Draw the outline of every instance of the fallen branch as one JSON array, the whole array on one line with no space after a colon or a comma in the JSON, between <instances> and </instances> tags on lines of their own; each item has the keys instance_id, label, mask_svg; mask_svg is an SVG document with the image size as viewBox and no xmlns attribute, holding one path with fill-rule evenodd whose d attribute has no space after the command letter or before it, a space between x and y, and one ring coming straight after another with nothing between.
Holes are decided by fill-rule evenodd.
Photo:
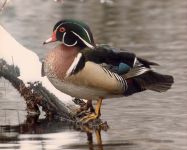
<instances>
[{"instance_id":1,"label":"fallen branch","mask_svg":"<svg viewBox=\"0 0 187 150\"><path fill-rule=\"evenodd\" d=\"M33 114L35 115L40 113L38 106L41 106L43 111L45 111L46 115L51 117L52 116L57 116L61 119L81 125L80 118L91 112L81 112L77 115L77 111L81 106L87 104L83 100L77 99L69 96L61 92L54 87L50 82L47 77L41 77L41 71L42 65L37 55L33 52L27 49L17 42L4 28L0 26L0 77L3 77L11 82L12 84L19 92L24 98L26 102L28 114ZM89 123L89 127L93 128L101 125L105 126L99 118Z\"/></svg>"},{"instance_id":2,"label":"fallen branch","mask_svg":"<svg viewBox=\"0 0 187 150\"><path fill-rule=\"evenodd\" d=\"M59 115L67 119L73 119L72 116L68 110L65 105L59 105L57 98L52 94L44 87L43 87L41 83L37 81L33 83L26 83L29 85L25 86L25 85L22 80L21 80L18 78L20 74L19 71L19 69L16 65L16 67L13 65L8 65L5 60L1 59L0 60L0 77L3 77L12 83L12 84L19 92L24 98L26 100L27 110L28 114L33 115L35 115L40 114L38 106L42 106L43 111L45 112L47 116L55 115Z\"/></svg>"}]
</instances>

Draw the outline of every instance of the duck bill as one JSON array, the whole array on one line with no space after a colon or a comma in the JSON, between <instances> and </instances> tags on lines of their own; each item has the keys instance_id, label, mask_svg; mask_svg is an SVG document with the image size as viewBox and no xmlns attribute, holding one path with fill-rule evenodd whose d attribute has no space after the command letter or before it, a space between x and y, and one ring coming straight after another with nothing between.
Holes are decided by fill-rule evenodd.
<instances>
[{"instance_id":1,"label":"duck bill","mask_svg":"<svg viewBox=\"0 0 187 150\"><path fill-rule=\"evenodd\" d=\"M43 45L57 41L56 36L56 32L53 32L52 36L50 38L43 42Z\"/></svg>"}]
</instances>

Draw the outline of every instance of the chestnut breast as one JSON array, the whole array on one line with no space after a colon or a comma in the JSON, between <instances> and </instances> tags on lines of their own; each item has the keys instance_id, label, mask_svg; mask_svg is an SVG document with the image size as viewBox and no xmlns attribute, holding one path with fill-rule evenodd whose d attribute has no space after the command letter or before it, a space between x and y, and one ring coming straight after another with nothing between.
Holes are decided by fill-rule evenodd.
<instances>
[{"instance_id":1,"label":"chestnut breast","mask_svg":"<svg viewBox=\"0 0 187 150\"><path fill-rule=\"evenodd\" d=\"M76 48L69 47L62 45L60 45L54 48L55 49L50 50L45 59L44 64L44 70L45 74L49 77L53 77L57 78L61 80L63 80L65 76L67 71L71 65L74 59L78 53L80 51Z\"/></svg>"}]
</instances>

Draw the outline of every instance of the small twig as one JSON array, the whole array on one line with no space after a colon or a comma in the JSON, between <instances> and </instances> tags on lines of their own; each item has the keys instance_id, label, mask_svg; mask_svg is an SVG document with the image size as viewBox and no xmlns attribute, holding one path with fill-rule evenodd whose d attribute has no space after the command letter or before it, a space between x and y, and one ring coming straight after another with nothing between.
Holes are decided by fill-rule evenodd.
<instances>
[{"instance_id":1,"label":"small twig","mask_svg":"<svg viewBox=\"0 0 187 150\"><path fill-rule=\"evenodd\" d=\"M2 12L6 5L8 1L9 0L5 0L4 3L3 2L1 9L0 7L0 12Z\"/></svg>"},{"instance_id":2,"label":"small twig","mask_svg":"<svg viewBox=\"0 0 187 150\"><path fill-rule=\"evenodd\" d=\"M12 59L13 71L16 73L14 62L13 56L11 57Z\"/></svg>"}]
</instances>

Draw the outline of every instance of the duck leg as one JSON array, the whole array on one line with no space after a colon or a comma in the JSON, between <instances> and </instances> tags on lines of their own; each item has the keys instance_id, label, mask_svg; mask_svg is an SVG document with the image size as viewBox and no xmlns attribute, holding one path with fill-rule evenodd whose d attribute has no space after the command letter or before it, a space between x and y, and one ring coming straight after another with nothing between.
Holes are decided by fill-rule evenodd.
<instances>
[{"instance_id":1,"label":"duck leg","mask_svg":"<svg viewBox=\"0 0 187 150\"><path fill-rule=\"evenodd\" d=\"M87 115L88 116L84 116L83 119L82 117L80 121L85 123L89 123L87 122L97 119L101 116L101 111L100 111L102 103L103 98L99 98L99 100L97 100L97 103L95 108L95 112Z\"/></svg>"},{"instance_id":2,"label":"duck leg","mask_svg":"<svg viewBox=\"0 0 187 150\"><path fill-rule=\"evenodd\" d=\"M77 115L81 115L79 114L81 113L88 110L92 113L93 112L95 112L95 110L92 104L92 100L87 100L86 104L85 102L81 104L79 104L80 106L81 107L76 110L77 111Z\"/></svg>"},{"instance_id":3,"label":"duck leg","mask_svg":"<svg viewBox=\"0 0 187 150\"><path fill-rule=\"evenodd\" d=\"M96 139L98 146L101 146L101 149L103 149L102 146L102 142L101 133L101 129L99 129L95 131Z\"/></svg>"},{"instance_id":4,"label":"duck leg","mask_svg":"<svg viewBox=\"0 0 187 150\"><path fill-rule=\"evenodd\" d=\"M92 100L88 100L86 106L87 104L87 110L90 109L90 112L95 112L95 110L92 104Z\"/></svg>"}]
</instances>

